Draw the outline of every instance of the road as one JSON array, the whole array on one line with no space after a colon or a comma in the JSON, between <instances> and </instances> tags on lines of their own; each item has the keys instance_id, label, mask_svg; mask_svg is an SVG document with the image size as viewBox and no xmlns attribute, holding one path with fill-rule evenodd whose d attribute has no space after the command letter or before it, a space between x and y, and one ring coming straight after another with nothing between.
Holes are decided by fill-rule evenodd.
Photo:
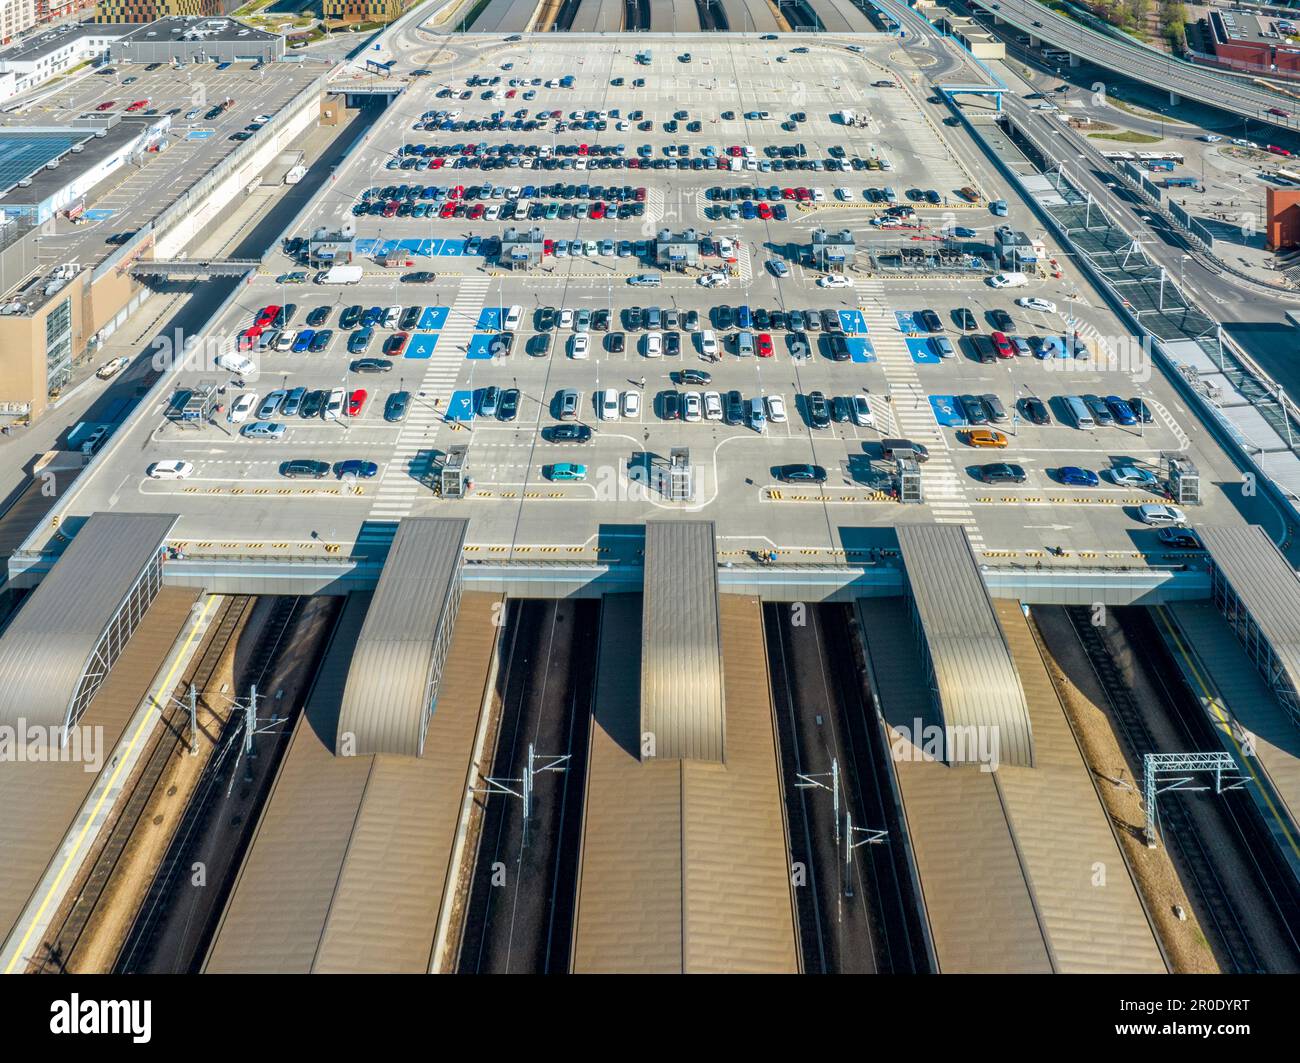
<instances>
[{"instance_id":1,"label":"road","mask_svg":"<svg viewBox=\"0 0 1300 1063\"><path fill-rule=\"evenodd\" d=\"M1295 106L1288 97L1263 89L1245 78L1216 73L1181 60L1124 37L1117 30L1115 36L1092 29L1078 21L1062 16L1034 0L972 0L972 6L983 8L1021 31L1105 68L1183 97L1209 103L1242 116L1293 131L1300 130L1300 117L1268 114L1270 107L1288 111Z\"/></svg>"}]
</instances>

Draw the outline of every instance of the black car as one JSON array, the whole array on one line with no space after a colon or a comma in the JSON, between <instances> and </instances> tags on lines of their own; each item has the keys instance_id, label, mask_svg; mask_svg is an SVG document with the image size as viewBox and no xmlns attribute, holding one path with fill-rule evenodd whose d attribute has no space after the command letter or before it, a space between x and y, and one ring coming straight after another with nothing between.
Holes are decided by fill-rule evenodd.
<instances>
[{"instance_id":1,"label":"black car","mask_svg":"<svg viewBox=\"0 0 1300 1063\"><path fill-rule=\"evenodd\" d=\"M390 360L383 358L372 358L355 359L350 365L350 371L358 373L379 373L391 371L393 364Z\"/></svg>"},{"instance_id":2,"label":"black car","mask_svg":"<svg viewBox=\"0 0 1300 1063\"><path fill-rule=\"evenodd\" d=\"M958 308L953 311L953 319L958 328L964 331L973 331L978 328L978 324L974 314L969 308Z\"/></svg>"},{"instance_id":3,"label":"black car","mask_svg":"<svg viewBox=\"0 0 1300 1063\"><path fill-rule=\"evenodd\" d=\"M321 353L328 347L332 337L332 330L328 329L319 329L312 337L309 347L310 352L315 353Z\"/></svg>"},{"instance_id":4,"label":"black car","mask_svg":"<svg viewBox=\"0 0 1300 1063\"><path fill-rule=\"evenodd\" d=\"M322 479L330 473L331 467L328 462L306 459L296 459L281 463L279 470L281 476L288 478L307 478Z\"/></svg>"},{"instance_id":5,"label":"black car","mask_svg":"<svg viewBox=\"0 0 1300 1063\"><path fill-rule=\"evenodd\" d=\"M690 368L679 371L672 376L677 384L706 386L711 383L712 378L710 373L703 370Z\"/></svg>"},{"instance_id":6,"label":"black car","mask_svg":"<svg viewBox=\"0 0 1300 1063\"><path fill-rule=\"evenodd\" d=\"M724 304L715 308L714 315L716 327L720 330L728 330L732 328L735 317L734 312L729 305Z\"/></svg>"},{"instance_id":7,"label":"black car","mask_svg":"<svg viewBox=\"0 0 1300 1063\"><path fill-rule=\"evenodd\" d=\"M847 361L851 357L846 337L841 334L832 334L828 339L829 356L836 361Z\"/></svg>"},{"instance_id":8,"label":"black car","mask_svg":"<svg viewBox=\"0 0 1300 1063\"><path fill-rule=\"evenodd\" d=\"M1021 466L1009 463L999 462L976 467L975 472L979 479L988 484L995 484L1012 483L1017 484L1024 483L1026 479L1026 473Z\"/></svg>"},{"instance_id":9,"label":"black car","mask_svg":"<svg viewBox=\"0 0 1300 1063\"><path fill-rule=\"evenodd\" d=\"M765 332L770 330L771 326L771 316L769 311L765 308L760 307L753 310L753 323L756 330Z\"/></svg>"},{"instance_id":10,"label":"black car","mask_svg":"<svg viewBox=\"0 0 1300 1063\"><path fill-rule=\"evenodd\" d=\"M664 354L671 357L680 355L681 349L680 333L673 331L665 333L664 342Z\"/></svg>"},{"instance_id":11,"label":"black car","mask_svg":"<svg viewBox=\"0 0 1300 1063\"><path fill-rule=\"evenodd\" d=\"M554 328L557 315L555 308L548 306L538 310L536 317L536 326L539 331L548 331Z\"/></svg>"},{"instance_id":12,"label":"black car","mask_svg":"<svg viewBox=\"0 0 1300 1063\"><path fill-rule=\"evenodd\" d=\"M660 396L662 418L666 420L676 420L682 417L682 397L676 390L665 390Z\"/></svg>"},{"instance_id":13,"label":"black car","mask_svg":"<svg viewBox=\"0 0 1300 1063\"><path fill-rule=\"evenodd\" d=\"M985 425L989 423L988 414L983 402L978 396L970 395L962 395L957 397L957 404L968 425Z\"/></svg>"},{"instance_id":14,"label":"black car","mask_svg":"<svg viewBox=\"0 0 1300 1063\"><path fill-rule=\"evenodd\" d=\"M352 305L344 308L340 315L339 323L339 327L345 330L350 330L355 328L364 310L358 305Z\"/></svg>"},{"instance_id":15,"label":"black car","mask_svg":"<svg viewBox=\"0 0 1300 1063\"><path fill-rule=\"evenodd\" d=\"M1145 424L1150 424L1153 420L1153 415L1150 407L1142 398L1134 398L1129 401L1129 405L1132 411L1139 420Z\"/></svg>"},{"instance_id":16,"label":"black car","mask_svg":"<svg viewBox=\"0 0 1300 1063\"><path fill-rule=\"evenodd\" d=\"M790 483L813 483L820 484L825 482L827 478L826 470L819 465L811 464L787 464L777 468L777 478L783 482Z\"/></svg>"},{"instance_id":17,"label":"black car","mask_svg":"<svg viewBox=\"0 0 1300 1063\"><path fill-rule=\"evenodd\" d=\"M501 421L514 421L517 417L521 392L516 387L503 390L497 409L497 415Z\"/></svg>"},{"instance_id":18,"label":"black car","mask_svg":"<svg viewBox=\"0 0 1300 1063\"><path fill-rule=\"evenodd\" d=\"M621 331L616 331L608 334L605 343L607 350L612 353L622 353L625 348L625 334Z\"/></svg>"},{"instance_id":19,"label":"black car","mask_svg":"<svg viewBox=\"0 0 1300 1063\"><path fill-rule=\"evenodd\" d=\"M305 322L307 326L315 328L324 325L328 319L330 314L330 307L326 306L320 306L312 309L308 315Z\"/></svg>"},{"instance_id":20,"label":"black car","mask_svg":"<svg viewBox=\"0 0 1300 1063\"><path fill-rule=\"evenodd\" d=\"M1045 425L1051 423L1051 416L1046 404L1041 399L1034 397L1026 397L1020 401L1021 413L1034 425Z\"/></svg>"},{"instance_id":21,"label":"black car","mask_svg":"<svg viewBox=\"0 0 1300 1063\"><path fill-rule=\"evenodd\" d=\"M415 328L419 321L422 313L422 307L418 306L410 306L403 311L400 317L399 328L404 331L409 331Z\"/></svg>"},{"instance_id":22,"label":"black car","mask_svg":"<svg viewBox=\"0 0 1300 1063\"><path fill-rule=\"evenodd\" d=\"M742 424L744 420L744 401L740 391L732 390L726 393L724 397L724 419L729 424Z\"/></svg>"},{"instance_id":23,"label":"black car","mask_svg":"<svg viewBox=\"0 0 1300 1063\"><path fill-rule=\"evenodd\" d=\"M610 327L611 315L609 309L601 308L594 311L591 316L590 327L593 331L608 331Z\"/></svg>"},{"instance_id":24,"label":"black car","mask_svg":"<svg viewBox=\"0 0 1300 1063\"><path fill-rule=\"evenodd\" d=\"M842 323L838 310L826 309L821 312L822 323L825 330L832 333L839 332L844 332Z\"/></svg>"},{"instance_id":25,"label":"black car","mask_svg":"<svg viewBox=\"0 0 1300 1063\"><path fill-rule=\"evenodd\" d=\"M392 393L386 401L384 411L384 420L390 422L400 422L404 420L408 412L410 403L410 392L403 390Z\"/></svg>"},{"instance_id":26,"label":"black car","mask_svg":"<svg viewBox=\"0 0 1300 1063\"><path fill-rule=\"evenodd\" d=\"M510 355L513 346L514 334L510 332L504 332L493 337L489 342L489 354L494 357L502 357Z\"/></svg>"},{"instance_id":27,"label":"black car","mask_svg":"<svg viewBox=\"0 0 1300 1063\"><path fill-rule=\"evenodd\" d=\"M943 326L939 316L933 309L925 309L914 315L914 319L919 321L922 326L926 331L934 333L943 331Z\"/></svg>"},{"instance_id":28,"label":"black car","mask_svg":"<svg viewBox=\"0 0 1300 1063\"><path fill-rule=\"evenodd\" d=\"M812 427L818 429L824 429L829 427L831 423L830 406L825 395L819 391L812 391L806 395L805 404L809 422Z\"/></svg>"},{"instance_id":29,"label":"black car","mask_svg":"<svg viewBox=\"0 0 1300 1063\"><path fill-rule=\"evenodd\" d=\"M770 331L786 331L788 328L788 318L785 310L776 309L771 312L770 317Z\"/></svg>"},{"instance_id":30,"label":"black car","mask_svg":"<svg viewBox=\"0 0 1300 1063\"><path fill-rule=\"evenodd\" d=\"M1013 319L1009 313L1005 310L1000 308L989 310L989 319L995 330L1005 332L1013 331L1015 327Z\"/></svg>"},{"instance_id":31,"label":"black car","mask_svg":"<svg viewBox=\"0 0 1300 1063\"><path fill-rule=\"evenodd\" d=\"M850 400L847 396L837 396L831 400L833 420L839 423L845 423L852 420L852 404Z\"/></svg>"},{"instance_id":32,"label":"black car","mask_svg":"<svg viewBox=\"0 0 1300 1063\"><path fill-rule=\"evenodd\" d=\"M328 392L321 390L310 390L304 395L299 410L300 416L304 418L313 418L319 416L328 400Z\"/></svg>"},{"instance_id":33,"label":"black car","mask_svg":"<svg viewBox=\"0 0 1300 1063\"><path fill-rule=\"evenodd\" d=\"M296 304L290 303L286 303L279 310L270 327L280 330L287 328L292 322L296 314L297 308Z\"/></svg>"},{"instance_id":34,"label":"black car","mask_svg":"<svg viewBox=\"0 0 1300 1063\"><path fill-rule=\"evenodd\" d=\"M1194 531L1185 527L1166 527L1159 529L1158 539L1163 545L1177 549L1202 549L1202 544Z\"/></svg>"},{"instance_id":35,"label":"black car","mask_svg":"<svg viewBox=\"0 0 1300 1063\"><path fill-rule=\"evenodd\" d=\"M629 331L635 332L640 330L643 326L643 309L638 306L628 307L624 314L626 326Z\"/></svg>"},{"instance_id":36,"label":"black car","mask_svg":"<svg viewBox=\"0 0 1300 1063\"><path fill-rule=\"evenodd\" d=\"M568 442L583 443L590 442L592 435L591 427L583 424L567 423L553 426L544 432L543 437L554 443Z\"/></svg>"}]
</instances>

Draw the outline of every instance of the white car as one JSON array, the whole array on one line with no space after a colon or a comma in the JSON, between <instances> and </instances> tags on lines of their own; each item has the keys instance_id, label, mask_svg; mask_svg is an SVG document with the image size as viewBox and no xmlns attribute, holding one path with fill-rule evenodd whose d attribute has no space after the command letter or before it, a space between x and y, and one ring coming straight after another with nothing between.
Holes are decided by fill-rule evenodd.
<instances>
[{"instance_id":1,"label":"white car","mask_svg":"<svg viewBox=\"0 0 1300 1063\"><path fill-rule=\"evenodd\" d=\"M506 312L504 320L504 329L507 331L516 331L521 327L523 314L523 308L519 305L511 305Z\"/></svg>"},{"instance_id":2,"label":"white car","mask_svg":"<svg viewBox=\"0 0 1300 1063\"><path fill-rule=\"evenodd\" d=\"M697 283L705 287L722 287L729 286L730 278L726 273L720 272L712 272L699 277Z\"/></svg>"},{"instance_id":3,"label":"white car","mask_svg":"<svg viewBox=\"0 0 1300 1063\"><path fill-rule=\"evenodd\" d=\"M598 393L598 407L599 415L602 420L611 421L619 420L620 400L619 392L615 389L609 388Z\"/></svg>"},{"instance_id":4,"label":"white car","mask_svg":"<svg viewBox=\"0 0 1300 1063\"><path fill-rule=\"evenodd\" d=\"M785 423L787 420L786 410L783 397L779 395L769 395L765 397L768 419L774 423Z\"/></svg>"},{"instance_id":5,"label":"white car","mask_svg":"<svg viewBox=\"0 0 1300 1063\"><path fill-rule=\"evenodd\" d=\"M716 421L721 421L723 417L723 409L720 392L714 391L708 391L703 394L704 415L707 420Z\"/></svg>"},{"instance_id":6,"label":"white car","mask_svg":"<svg viewBox=\"0 0 1300 1063\"><path fill-rule=\"evenodd\" d=\"M704 330L700 335L700 348L701 354L708 356L716 356L718 353L718 342L715 333L711 330Z\"/></svg>"},{"instance_id":7,"label":"white car","mask_svg":"<svg viewBox=\"0 0 1300 1063\"><path fill-rule=\"evenodd\" d=\"M843 288L851 286L851 280L845 275L841 274L831 273L818 278L817 284L821 287L828 288Z\"/></svg>"},{"instance_id":8,"label":"white car","mask_svg":"<svg viewBox=\"0 0 1300 1063\"><path fill-rule=\"evenodd\" d=\"M1033 310L1045 313L1055 313L1057 309L1056 304L1049 300L1036 297L1022 297L1016 300L1016 304L1026 309Z\"/></svg>"},{"instance_id":9,"label":"white car","mask_svg":"<svg viewBox=\"0 0 1300 1063\"><path fill-rule=\"evenodd\" d=\"M574 321L574 312L572 309L564 308L560 310L558 322L558 327L562 329L571 329Z\"/></svg>"},{"instance_id":10,"label":"white car","mask_svg":"<svg viewBox=\"0 0 1300 1063\"><path fill-rule=\"evenodd\" d=\"M632 391L625 391L622 396L622 414L624 418L638 418L640 414L640 396L638 392Z\"/></svg>"},{"instance_id":11,"label":"white car","mask_svg":"<svg viewBox=\"0 0 1300 1063\"><path fill-rule=\"evenodd\" d=\"M129 357L122 356L108 361L97 370L96 376L102 379L108 379L114 376L129 364Z\"/></svg>"},{"instance_id":12,"label":"white car","mask_svg":"<svg viewBox=\"0 0 1300 1063\"><path fill-rule=\"evenodd\" d=\"M1186 515L1180 508L1170 505L1154 503L1150 503L1137 506L1137 517L1145 524L1155 527L1180 526L1186 524Z\"/></svg>"},{"instance_id":13,"label":"white car","mask_svg":"<svg viewBox=\"0 0 1300 1063\"><path fill-rule=\"evenodd\" d=\"M589 357L589 336L585 333L576 333L571 338L570 354L573 359L585 359Z\"/></svg>"},{"instance_id":14,"label":"white car","mask_svg":"<svg viewBox=\"0 0 1300 1063\"><path fill-rule=\"evenodd\" d=\"M1198 139L1207 143L1217 143L1223 140L1222 136L1214 134L1203 134Z\"/></svg>"},{"instance_id":15,"label":"white car","mask_svg":"<svg viewBox=\"0 0 1300 1063\"><path fill-rule=\"evenodd\" d=\"M278 352L285 352L290 350L297 337L297 330L285 330L278 334L275 344L275 350Z\"/></svg>"},{"instance_id":16,"label":"white car","mask_svg":"<svg viewBox=\"0 0 1300 1063\"><path fill-rule=\"evenodd\" d=\"M848 187L840 187L835 190L836 197L841 201L847 202L853 199L853 193Z\"/></svg>"},{"instance_id":17,"label":"white car","mask_svg":"<svg viewBox=\"0 0 1300 1063\"><path fill-rule=\"evenodd\" d=\"M810 189L812 202L824 202L826 199L826 195L824 189L818 187Z\"/></svg>"},{"instance_id":18,"label":"white car","mask_svg":"<svg viewBox=\"0 0 1300 1063\"><path fill-rule=\"evenodd\" d=\"M271 121L272 115L263 113L256 116L252 121L259 123L265 123Z\"/></svg>"},{"instance_id":19,"label":"white car","mask_svg":"<svg viewBox=\"0 0 1300 1063\"><path fill-rule=\"evenodd\" d=\"M194 466L189 462L181 460L167 460L151 464L146 470L149 477L155 479L183 479L189 477L194 472Z\"/></svg>"},{"instance_id":20,"label":"white car","mask_svg":"<svg viewBox=\"0 0 1300 1063\"><path fill-rule=\"evenodd\" d=\"M235 424L244 423L255 408L260 396L255 392L246 392L239 395L231 405L227 415L228 423Z\"/></svg>"},{"instance_id":21,"label":"white car","mask_svg":"<svg viewBox=\"0 0 1300 1063\"><path fill-rule=\"evenodd\" d=\"M855 425L860 427L875 428L874 416L871 410L867 396L863 394L856 394L851 398L852 416Z\"/></svg>"},{"instance_id":22,"label":"white car","mask_svg":"<svg viewBox=\"0 0 1300 1063\"><path fill-rule=\"evenodd\" d=\"M329 420L338 420L343 414L346 394L343 388L336 388L331 390L322 413L323 418Z\"/></svg>"},{"instance_id":23,"label":"white car","mask_svg":"<svg viewBox=\"0 0 1300 1063\"><path fill-rule=\"evenodd\" d=\"M702 420L702 405L700 392L688 391L683 395L683 419L688 422L698 422Z\"/></svg>"},{"instance_id":24,"label":"white car","mask_svg":"<svg viewBox=\"0 0 1300 1063\"><path fill-rule=\"evenodd\" d=\"M643 342L643 352L645 357L652 358L657 358L662 355L663 343L662 333L656 331L652 331L645 334Z\"/></svg>"},{"instance_id":25,"label":"white car","mask_svg":"<svg viewBox=\"0 0 1300 1063\"><path fill-rule=\"evenodd\" d=\"M391 306L385 309L383 317L383 327L388 330L396 330L399 324L402 312L402 306Z\"/></svg>"}]
</instances>

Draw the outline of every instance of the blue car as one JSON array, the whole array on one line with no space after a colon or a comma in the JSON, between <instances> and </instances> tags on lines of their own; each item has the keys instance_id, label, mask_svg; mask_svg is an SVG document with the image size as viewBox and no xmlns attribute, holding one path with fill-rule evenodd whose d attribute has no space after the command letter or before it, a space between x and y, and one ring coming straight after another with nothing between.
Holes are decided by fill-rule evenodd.
<instances>
[{"instance_id":1,"label":"blue car","mask_svg":"<svg viewBox=\"0 0 1300 1063\"><path fill-rule=\"evenodd\" d=\"M788 214L787 207L782 203L773 204L772 210L774 219L781 221L787 220Z\"/></svg>"},{"instance_id":2,"label":"blue car","mask_svg":"<svg viewBox=\"0 0 1300 1063\"><path fill-rule=\"evenodd\" d=\"M383 317L384 311L382 307L375 306L369 308L363 313L360 324L363 328L371 328L379 324Z\"/></svg>"},{"instance_id":3,"label":"blue car","mask_svg":"<svg viewBox=\"0 0 1300 1063\"><path fill-rule=\"evenodd\" d=\"M973 238L977 235L975 230L968 227L958 226L953 229L954 235L959 238Z\"/></svg>"},{"instance_id":4,"label":"blue car","mask_svg":"<svg viewBox=\"0 0 1300 1063\"><path fill-rule=\"evenodd\" d=\"M302 329L296 336L292 344L291 349L292 353L305 353L310 349L315 333L313 329Z\"/></svg>"},{"instance_id":5,"label":"blue car","mask_svg":"<svg viewBox=\"0 0 1300 1063\"><path fill-rule=\"evenodd\" d=\"M757 216L757 211L753 202L746 200L741 205L741 215L744 220L754 220Z\"/></svg>"},{"instance_id":6,"label":"blue car","mask_svg":"<svg viewBox=\"0 0 1300 1063\"><path fill-rule=\"evenodd\" d=\"M1115 421L1122 426L1131 426L1137 424L1137 416L1127 401L1117 396L1112 395L1106 397L1104 401L1114 417Z\"/></svg>"},{"instance_id":7,"label":"blue car","mask_svg":"<svg viewBox=\"0 0 1300 1063\"><path fill-rule=\"evenodd\" d=\"M1038 339L1034 347L1034 354L1036 358L1042 359L1063 358L1067 357L1065 345L1061 337L1053 336L1046 336Z\"/></svg>"},{"instance_id":8,"label":"blue car","mask_svg":"<svg viewBox=\"0 0 1300 1063\"><path fill-rule=\"evenodd\" d=\"M1057 469L1057 478L1060 483L1070 486L1095 487L1099 485L1099 476L1093 471L1073 466L1065 466Z\"/></svg>"}]
</instances>

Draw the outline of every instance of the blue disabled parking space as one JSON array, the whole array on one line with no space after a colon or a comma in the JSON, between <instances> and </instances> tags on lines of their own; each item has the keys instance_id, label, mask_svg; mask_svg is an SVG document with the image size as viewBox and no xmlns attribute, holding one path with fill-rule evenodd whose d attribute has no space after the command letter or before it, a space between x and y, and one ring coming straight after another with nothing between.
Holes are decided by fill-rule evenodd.
<instances>
[{"instance_id":1,"label":"blue disabled parking space","mask_svg":"<svg viewBox=\"0 0 1300 1063\"><path fill-rule=\"evenodd\" d=\"M408 239L399 241L399 246L401 250L412 256L425 257L429 257L434 241L430 239Z\"/></svg>"},{"instance_id":2,"label":"blue disabled parking space","mask_svg":"<svg viewBox=\"0 0 1300 1063\"><path fill-rule=\"evenodd\" d=\"M454 392L448 404L445 420L452 421L472 421L474 417L475 406L474 399L474 392L470 390L459 390Z\"/></svg>"},{"instance_id":3,"label":"blue disabled parking space","mask_svg":"<svg viewBox=\"0 0 1300 1063\"><path fill-rule=\"evenodd\" d=\"M949 395L930 395L929 400L936 419L941 426L952 427L965 427L967 423L956 402L955 396Z\"/></svg>"},{"instance_id":4,"label":"blue disabled parking space","mask_svg":"<svg viewBox=\"0 0 1300 1063\"><path fill-rule=\"evenodd\" d=\"M449 312L449 308L444 306L428 306L424 307L417 326L421 331L438 330L445 325Z\"/></svg>"},{"instance_id":5,"label":"blue disabled parking space","mask_svg":"<svg viewBox=\"0 0 1300 1063\"><path fill-rule=\"evenodd\" d=\"M437 333L421 333L413 334L408 344L405 353L405 358L416 359L426 359L432 356L437 344L439 337Z\"/></svg>"},{"instance_id":6,"label":"blue disabled parking space","mask_svg":"<svg viewBox=\"0 0 1300 1063\"><path fill-rule=\"evenodd\" d=\"M850 356L851 361L857 363L865 363L874 362L876 358L873 345L868 340L851 336L846 339L846 343Z\"/></svg>"},{"instance_id":7,"label":"blue disabled parking space","mask_svg":"<svg viewBox=\"0 0 1300 1063\"><path fill-rule=\"evenodd\" d=\"M905 342L914 363L919 364L940 364L942 359L933 349L927 338L921 337L906 337Z\"/></svg>"},{"instance_id":8,"label":"blue disabled parking space","mask_svg":"<svg viewBox=\"0 0 1300 1063\"><path fill-rule=\"evenodd\" d=\"M465 241L457 239L442 240L440 247L435 253L440 256L445 256L457 257L465 255Z\"/></svg>"},{"instance_id":9,"label":"blue disabled parking space","mask_svg":"<svg viewBox=\"0 0 1300 1063\"><path fill-rule=\"evenodd\" d=\"M112 209L102 208L92 208L85 211L83 217L89 221L97 221L106 220L116 212Z\"/></svg>"},{"instance_id":10,"label":"blue disabled parking space","mask_svg":"<svg viewBox=\"0 0 1300 1063\"><path fill-rule=\"evenodd\" d=\"M849 334L865 335L868 330L863 314L858 310L839 310L839 316L843 330Z\"/></svg>"},{"instance_id":11,"label":"blue disabled parking space","mask_svg":"<svg viewBox=\"0 0 1300 1063\"><path fill-rule=\"evenodd\" d=\"M378 247L380 242L376 239L358 239L355 244L356 255L364 257L372 257Z\"/></svg>"},{"instance_id":12,"label":"blue disabled parking space","mask_svg":"<svg viewBox=\"0 0 1300 1063\"><path fill-rule=\"evenodd\" d=\"M492 357L489 346L493 336L482 334L477 334L472 337L468 346L467 359L488 359Z\"/></svg>"},{"instance_id":13,"label":"blue disabled parking space","mask_svg":"<svg viewBox=\"0 0 1300 1063\"><path fill-rule=\"evenodd\" d=\"M192 129L187 131L185 140L203 140L211 138L216 131L212 129Z\"/></svg>"},{"instance_id":14,"label":"blue disabled parking space","mask_svg":"<svg viewBox=\"0 0 1300 1063\"><path fill-rule=\"evenodd\" d=\"M480 312L476 325L477 330L500 330L504 314L503 307L484 307Z\"/></svg>"},{"instance_id":15,"label":"blue disabled parking space","mask_svg":"<svg viewBox=\"0 0 1300 1063\"><path fill-rule=\"evenodd\" d=\"M895 311L895 316L900 330L904 333L918 332L925 331L916 320L913 311Z\"/></svg>"}]
</instances>

